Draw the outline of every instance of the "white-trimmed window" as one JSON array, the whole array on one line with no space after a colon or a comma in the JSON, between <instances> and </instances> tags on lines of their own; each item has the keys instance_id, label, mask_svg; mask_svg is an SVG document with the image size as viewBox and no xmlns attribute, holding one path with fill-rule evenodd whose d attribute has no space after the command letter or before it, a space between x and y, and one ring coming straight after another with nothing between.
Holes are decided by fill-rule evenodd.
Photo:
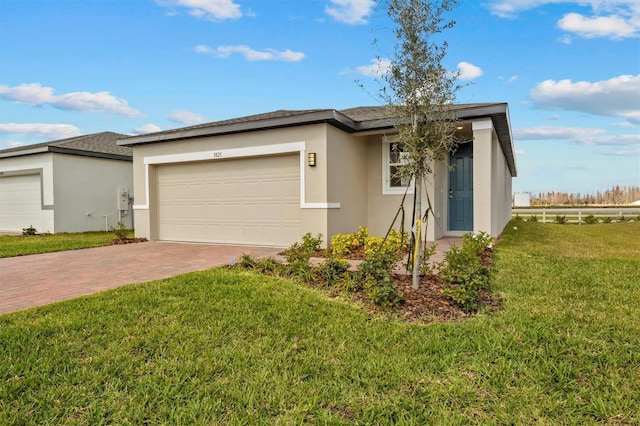
<instances>
[{"instance_id":1,"label":"white-trimmed window","mask_svg":"<svg viewBox=\"0 0 640 426\"><path fill-rule=\"evenodd\" d=\"M382 146L382 158L383 194L404 194L408 187L410 187L408 192L413 194L412 182L414 181L408 177L400 178L397 173L400 167L406 160L406 154L402 149L402 145L396 142L390 141L383 141Z\"/></svg>"}]
</instances>

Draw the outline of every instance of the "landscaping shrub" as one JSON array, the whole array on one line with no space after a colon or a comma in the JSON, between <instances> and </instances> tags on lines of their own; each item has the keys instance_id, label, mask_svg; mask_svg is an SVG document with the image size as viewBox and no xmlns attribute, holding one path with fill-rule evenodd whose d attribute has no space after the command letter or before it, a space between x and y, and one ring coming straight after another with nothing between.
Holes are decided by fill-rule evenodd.
<instances>
[{"instance_id":1,"label":"landscaping shrub","mask_svg":"<svg viewBox=\"0 0 640 426\"><path fill-rule=\"evenodd\" d=\"M25 228L22 229L22 234L25 236L33 236L37 235L37 230L31 224L29 227Z\"/></svg>"},{"instance_id":2,"label":"landscaping shrub","mask_svg":"<svg viewBox=\"0 0 640 426\"><path fill-rule=\"evenodd\" d=\"M249 254L243 254L240 258L239 262L238 263L238 267L242 268L243 269L254 269L256 265L256 260Z\"/></svg>"},{"instance_id":3,"label":"landscaping shrub","mask_svg":"<svg viewBox=\"0 0 640 426\"><path fill-rule=\"evenodd\" d=\"M564 215L556 215L555 222L559 224L566 224L567 222L566 216Z\"/></svg>"},{"instance_id":4,"label":"landscaping shrub","mask_svg":"<svg viewBox=\"0 0 640 426\"><path fill-rule=\"evenodd\" d=\"M319 249L322 243L322 234L319 234L315 237L308 233L303 236L301 244L297 242L293 244L283 253L286 258L288 263L292 264L298 261L303 261L308 263L310 259Z\"/></svg>"},{"instance_id":5,"label":"landscaping shrub","mask_svg":"<svg viewBox=\"0 0 640 426\"><path fill-rule=\"evenodd\" d=\"M116 235L117 239L122 240L120 241L128 239L128 235L129 231L126 227L124 223L120 221L121 222L118 222L116 227L112 226L110 230Z\"/></svg>"},{"instance_id":6,"label":"landscaping shrub","mask_svg":"<svg viewBox=\"0 0 640 426\"><path fill-rule=\"evenodd\" d=\"M598 219L592 214L590 214L584 217L584 222L587 224L594 224L598 223Z\"/></svg>"},{"instance_id":7,"label":"landscaping shrub","mask_svg":"<svg viewBox=\"0 0 640 426\"><path fill-rule=\"evenodd\" d=\"M341 258L343 257L359 246L359 241L354 234L335 234L331 239L331 252L333 257L337 258Z\"/></svg>"},{"instance_id":8,"label":"landscaping shrub","mask_svg":"<svg viewBox=\"0 0 640 426\"><path fill-rule=\"evenodd\" d=\"M380 250L369 255L365 259L358 267L358 277L367 296L376 304L383 307L390 307L395 305L401 301L403 296L396 288L393 276L397 262L400 260L400 255L390 250Z\"/></svg>"},{"instance_id":9,"label":"landscaping shrub","mask_svg":"<svg viewBox=\"0 0 640 426\"><path fill-rule=\"evenodd\" d=\"M396 288L395 281L391 276L386 276L381 280L376 280L372 278L367 278L363 285L364 291L373 303L384 308L390 308L397 305L398 303L402 301L403 297L402 293L398 292Z\"/></svg>"},{"instance_id":10,"label":"landscaping shrub","mask_svg":"<svg viewBox=\"0 0 640 426\"><path fill-rule=\"evenodd\" d=\"M446 254L444 261L439 264L440 278L448 285L443 290L443 294L450 298L454 303L468 312L475 310L479 299L479 290L489 289L490 281L490 267L482 262L482 255L493 248L493 240L489 234L485 233L474 234L468 233L463 236L462 248L454 245Z\"/></svg>"},{"instance_id":11,"label":"landscaping shrub","mask_svg":"<svg viewBox=\"0 0 640 426\"><path fill-rule=\"evenodd\" d=\"M437 248L437 244L433 243L428 245L424 248L423 255L420 266L420 275L433 275L435 267L431 261L431 257L436 253Z\"/></svg>"},{"instance_id":12,"label":"landscaping shrub","mask_svg":"<svg viewBox=\"0 0 640 426\"><path fill-rule=\"evenodd\" d=\"M328 286L334 286L344 279L348 269L350 265L349 262L343 259L333 258L328 258L327 260L319 265L319 273Z\"/></svg>"},{"instance_id":13,"label":"landscaping shrub","mask_svg":"<svg viewBox=\"0 0 640 426\"><path fill-rule=\"evenodd\" d=\"M537 216L535 215L533 215L529 217L528 221L531 222L538 222Z\"/></svg>"},{"instance_id":14,"label":"landscaping shrub","mask_svg":"<svg viewBox=\"0 0 640 426\"><path fill-rule=\"evenodd\" d=\"M481 254L487 249L491 249L494 247L495 243L492 236L483 231L478 233L466 233L462 238L462 246L466 249L477 255Z\"/></svg>"}]
</instances>

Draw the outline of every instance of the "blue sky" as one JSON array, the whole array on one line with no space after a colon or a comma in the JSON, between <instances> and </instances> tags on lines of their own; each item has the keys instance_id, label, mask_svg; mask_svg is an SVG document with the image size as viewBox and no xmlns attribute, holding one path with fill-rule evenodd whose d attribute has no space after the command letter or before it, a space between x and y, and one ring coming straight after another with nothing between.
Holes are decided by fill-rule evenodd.
<instances>
[{"instance_id":1,"label":"blue sky","mask_svg":"<svg viewBox=\"0 0 640 426\"><path fill-rule=\"evenodd\" d=\"M364 105L380 105L378 77L395 45L391 25L384 10L371 0L0 0L0 149L103 131L137 134L282 109L345 108ZM467 84L457 95L457 102L509 102L519 177L514 180L514 191L564 191L590 193L616 185L640 185L640 3L636 0L462 0L449 16L457 25L443 35L450 45L443 65L452 70L460 70L461 83Z\"/></svg>"}]
</instances>

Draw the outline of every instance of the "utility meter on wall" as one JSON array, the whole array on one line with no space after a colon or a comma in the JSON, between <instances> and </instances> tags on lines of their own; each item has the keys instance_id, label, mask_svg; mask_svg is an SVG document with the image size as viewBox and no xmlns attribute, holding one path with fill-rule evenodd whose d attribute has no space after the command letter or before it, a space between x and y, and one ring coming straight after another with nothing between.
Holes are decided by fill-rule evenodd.
<instances>
[{"instance_id":1,"label":"utility meter on wall","mask_svg":"<svg viewBox=\"0 0 640 426\"><path fill-rule=\"evenodd\" d=\"M118 210L123 211L128 210L129 208L129 194L128 189L121 187L119 188L118 189Z\"/></svg>"}]
</instances>

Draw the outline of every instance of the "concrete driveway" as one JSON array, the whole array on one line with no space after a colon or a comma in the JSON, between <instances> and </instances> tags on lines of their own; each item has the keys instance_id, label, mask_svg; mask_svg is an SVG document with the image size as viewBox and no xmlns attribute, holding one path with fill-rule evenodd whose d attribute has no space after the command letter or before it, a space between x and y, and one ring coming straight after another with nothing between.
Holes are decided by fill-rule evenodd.
<instances>
[{"instance_id":1,"label":"concrete driveway","mask_svg":"<svg viewBox=\"0 0 640 426\"><path fill-rule=\"evenodd\" d=\"M139 243L16 257L0 259L0 314L11 312L69 299L128 284L154 280L231 263L232 256L237 260L245 253L258 257L272 256L283 250L278 248L262 247L229 246L160 242Z\"/></svg>"}]
</instances>

